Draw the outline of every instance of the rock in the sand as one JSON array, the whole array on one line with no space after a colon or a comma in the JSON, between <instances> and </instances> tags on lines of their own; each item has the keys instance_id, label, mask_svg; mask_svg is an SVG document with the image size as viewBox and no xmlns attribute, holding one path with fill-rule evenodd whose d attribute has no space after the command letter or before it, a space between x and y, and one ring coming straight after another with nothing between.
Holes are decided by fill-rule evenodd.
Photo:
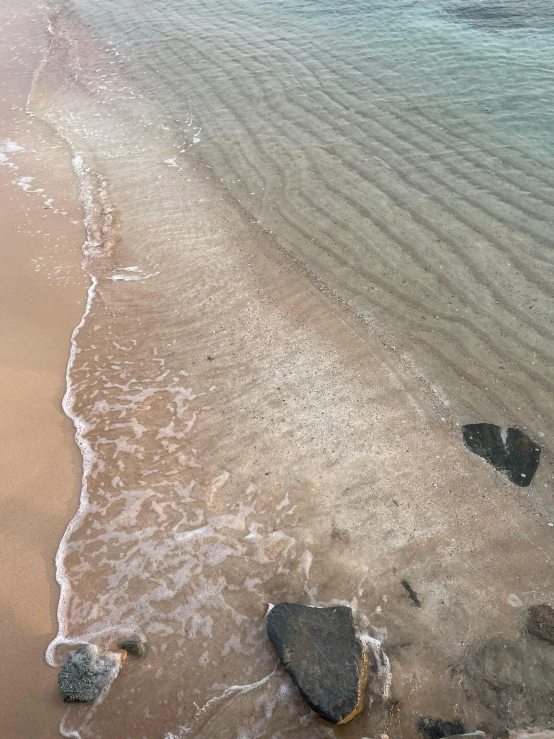
<instances>
[{"instance_id":1,"label":"rock in the sand","mask_svg":"<svg viewBox=\"0 0 554 739\"><path fill-rule=\"evenodd\" d=\"M530 607L528 612L527 625L528 632L542 640L554 645L554 608L547 604L539 604Z\"/></svg>"},{"instance_id":2,"label":"rock in the sand","mask_svg":"<svg viewBox=\"0 0 554 739\"><path fill-rule=\"evenodd\" d=\"M535 442L526 434L518 429L513 428L509 428L507 432L506 446L507 450L507 456L506 473L513 483L522 486L528 486L530 483L539 465L540 455L541 450L539 445Z\"/></svg>"},{"instance_id":3,"label":"rock in the sand","mask_svg":"<svg viewBox=\"0 0 554 739\"><path fill-rule=\"evenodd\" d=\"M461 720L456 718L452 721L447 721L439 718L431 717L421 717L418 721L416 725L417 730L421 733L424 739L442 739L445 737L451 737L464 735L465 728Z\"/></svg>"},{"instance_id":4,"label":"rock in the sand","mask_svg":"<svg viewBox=\"0 0 554 739\"><path fill-rule=\"evenodd\" d=\"M119 666L119 660L116 655L102 652L96 645L87 645L86 647L72 651L69 655L58 676L62 697L65 702L88 702L96 699L104 687L108 685L117 674Z\"/></svg>"},{"instance_id":5,"label":"rock in the sand","mask_svg":"<svg viewBox=\"0 0 554 739\"><path fill-rule=\"evenodd\" d=\"M494 424L480 423L464 425L463 430L463 437L465 445L469 450L485 459L497 469L507 475L512 482L520 486L529 486L538 467L540 458L540 446L519 429L511 428L507 429L506 444L503 440L500 427Z\"/></svg>"},{"instance_id":6,"label":"rock in the sand","mask_svg":"<svg viewBox=\"0 0 554 739\"><path fill-rule=\"evenodd\" d=\"M463 439L466 446L469 450L485 459L491 464L498 469L502 467L506 458L506 449L501 434L501 428L495 424L479 423L477 424L468 424L463 426Z\"/></svg>"},{"instance_id":7,"label":"rock in the sand","mask_svg":"<svg viewBox=\"0 0 554 739\"><path fill-rule=\"evenodd\" d=\"M267 632L281 661L288 671L302 696L314 711L326 720L335 724L348 722L361 710L365 685L367 678L367 658L361 642L356 633L350 608L342 606L319 608L284 602L272 608L267 617Z\"/></svg>"},{"instance_id":8,"label":"rock in the sand","mask_svg":"<svg viewBox=\"0 0 554 739\"><path fill-rule=\"evenodd\" d=\"M136 658L141 658L147 655L148 649L147 643L139 639L128 639L121 642L121 648L130 655Z\"/></svg>"}]
</instances>

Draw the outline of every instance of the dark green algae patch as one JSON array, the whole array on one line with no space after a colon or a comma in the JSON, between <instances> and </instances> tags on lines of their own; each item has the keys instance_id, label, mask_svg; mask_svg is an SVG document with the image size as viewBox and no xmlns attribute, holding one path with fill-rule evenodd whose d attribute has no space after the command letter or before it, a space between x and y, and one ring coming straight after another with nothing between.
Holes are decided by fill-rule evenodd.
<instances>
[{"instance_id":1,"label":"dark green algae patch","mask_svg":"<svg viewBox=\"0 0 554 739\"><path fill-rule=\"evenodd\" d=\"M508 428L505 443L502 437L500 427L494 424L482 423L463 425L463 439L466 446L471 452L480 456L509 478L516 485L525 487L530 484L539 464L541 450L539 445L523 432L515 428Z\"/></svg>"}]
</instances>

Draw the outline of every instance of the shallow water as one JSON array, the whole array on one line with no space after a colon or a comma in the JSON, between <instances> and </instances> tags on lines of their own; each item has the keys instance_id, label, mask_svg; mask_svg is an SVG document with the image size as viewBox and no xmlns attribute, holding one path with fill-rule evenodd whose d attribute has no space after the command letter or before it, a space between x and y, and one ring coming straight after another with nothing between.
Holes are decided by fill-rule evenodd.
<instances>
[{"instance_id":1,"label":"shallow water","mask_svg":"<svg viewBox=\"0 0 554 739\"><path fill-rule=\"evenodd\" d=\"M537 436L552 424L552 219L554 210L553 131L549 118L554 106L551 74L554 44L551 9L547 3L314 3L297 2L67 3L67 7L99 40L117 50L138 90L178 122L183 147L193 146L243 207L406 358L431 385L445 406L455 406L455 416L518 423Z\"/></svg>"},{"instance_id":2,"label":"shallow water","mask_svg":"<svg viewBox=\"0 0 554 739\"><path fill-rule=\"evenodd\" d=\"M147 661L125 665L106 699L96 707L69 708L62 731L84 737L222 737L411 736L419 714L462 715L468 727L499 733L509 726L551 719L552 656L521 637L523 605L550 597L553 511L551 498L552 378L552 230L554 175L552 164L552 15L546 3L512 4L309 2L84 2L71 0L50 15L52 42L30 98L31 107L71 142L87 211L86 269L92 277L87 311L74 336L64 409L74 419L85 464L81 506L59 550L60 632L48 655L59 664L70 644L91 641L114 648L120 638L139 633L152 645ZM375 704L351 725L333 730L314 719L296 696L264 637L263 616L268 604L285 598L319 605L350 602L382 668L370 685ZM462 449L457 425L471 420L520 425L545 446L541 466L528 492L517 491ZM501 688L482 672L508 651ZM400 580L414 584L424 606L416 615Z\"/></svg>"}]
</instances>

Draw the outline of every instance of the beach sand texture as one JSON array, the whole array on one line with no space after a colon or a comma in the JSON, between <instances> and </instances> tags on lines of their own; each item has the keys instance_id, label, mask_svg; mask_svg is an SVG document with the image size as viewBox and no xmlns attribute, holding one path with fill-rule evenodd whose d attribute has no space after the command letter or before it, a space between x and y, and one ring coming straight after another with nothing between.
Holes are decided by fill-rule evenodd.
<instances>
[{"instance_id":1,"label":"beach sand texture","mask_svg":"<svg viewBox=\"0 0 554 739\"><path fill-rule=\"evenodd\" d=\"M383 76L382 57L353 87L339 82L346 60L297 18L301 36L263 37L263 58L244 51L258 31L255 12L236 5L241 27L225 26L229 5L160 6L71 2L49 16L50 44L29 99L30 110L70 145L85 215L84 263L91 280L86 308L72 342L64 409L75 425L85 473L80 505L58 550L59 632L46 653L52 667L62 664L70 648L88 642L112 649L125 637L144 637L151 648L144 661L127 660L106 697L92 706L68 706L62 722L63 735L95 738L332 737L414 737L419 716L461 717L468 729L484 729L497 737L508 727L551 723L554 652L525 634L525 606L552 598L551 401L551 299L548 247L552 174L546 162L530 163L520 146L484 136L470 116L455 126L438 123L436 108L413 106L400 83L391 105L392 80ZM316 719L296 693L265 639L266 607L283 599L315 605L351 604L356 622L390 657L370 683L365 710L352 723L333 729ZM541 465L530 488L519 489L463 447L459 424L476 420L519 424L544 447ZM303 108L298 82L318 78L319 109L333 112L324 119ZM403 579L417 592L421 608L408 597ZM357 94L360 108L344 104Z\"/></svg>"},{"instance_id":2,"label":"beach sand texture","mask_svg":"<svg viewBox=\"0 0 554 739\"><path fill-rule=\"evenodd\" d=\"M7 738L55 738L63 712L58 695L55 675L45 662L44 652L56 627L56 609L59 593L55 580L54 556L80 490L81 459L73 441L74 430L61 409L71 334L84 309L87 278L80 268L84 235L78 181L71 167L71 151L48 127L28 115L26 104L34 73L45 52L44 16L30 3L9 4L0 2L0 75L2 91L0 98L0 326L0 419L1 499L0 530L1 596L0 640L3 658L0 680L0 734Z\"/></svg>"}]
</instances>

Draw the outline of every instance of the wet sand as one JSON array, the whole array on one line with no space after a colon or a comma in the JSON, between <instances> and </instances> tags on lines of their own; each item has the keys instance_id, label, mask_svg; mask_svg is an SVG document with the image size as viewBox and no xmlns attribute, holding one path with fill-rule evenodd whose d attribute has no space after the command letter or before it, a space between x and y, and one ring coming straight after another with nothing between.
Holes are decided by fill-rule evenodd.
<instances>
[{"instance_id":1,"label":"wet sand","mask_svg":"<svg viewBox=\"0 0 554 739\"><path fill-rule=\"evenodd\" d=\"M56 609L59 592L55 579L54 560L59 541L79 498L81 460L73 440L73 427L61 409L71 334L83 311L87 280L80 267L83 232L77 180L71 168L70 152L50 129L26 115L25 106L34 71L44 52L44 17L25 2L14 5L4 0L0 3L0 150L4 155L0 164L0 430L1 469L0 522L1 601L0 636L3 663L0 679L0 732L5 739L56 737L63 708L58 697L56 673L45 664L44 652L56 628Z\"/></svg>"}]
</instances>

